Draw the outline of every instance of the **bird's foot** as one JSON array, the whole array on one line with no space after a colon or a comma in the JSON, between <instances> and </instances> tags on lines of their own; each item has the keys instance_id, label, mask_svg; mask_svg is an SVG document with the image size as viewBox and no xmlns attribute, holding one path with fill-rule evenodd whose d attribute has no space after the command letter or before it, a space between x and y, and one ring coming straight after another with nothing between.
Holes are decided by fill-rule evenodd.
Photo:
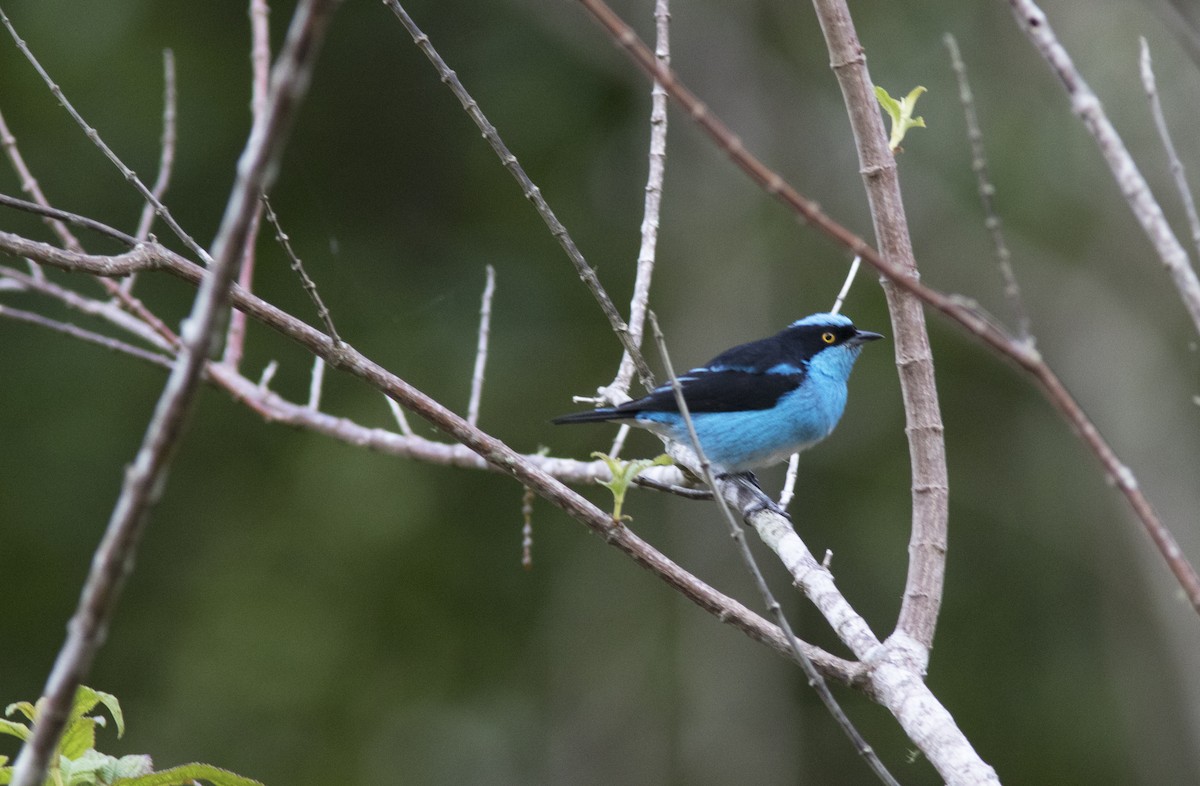
<instances>
[{"instance_id":1,"label":"bird's foot","mask_svg":"<svg viewBox=\"0 0 1200 786\"><path fill-rule=\"evenodd\" d=\"M747 518L766 509L791 521L791 515L780 506L768 495L763 491L754 473L746 470L746 472L721 474L718 478L734 482L741 486L752 498L748 505L743 506L743 516Z\"/></svg>"}]
</instances>

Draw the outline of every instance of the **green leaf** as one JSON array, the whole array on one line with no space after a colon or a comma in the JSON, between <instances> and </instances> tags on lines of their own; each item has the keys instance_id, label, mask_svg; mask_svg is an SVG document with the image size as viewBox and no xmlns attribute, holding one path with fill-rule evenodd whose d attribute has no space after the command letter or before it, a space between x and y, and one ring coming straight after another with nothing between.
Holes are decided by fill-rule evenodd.
<instances>
[{"instance_id":1,"label":"green leaf","mask_svg":"<svg viewBox=\"0 0 1200 786\"><path fill-rule=\"evenodd\" d=\"M876 85L874 89L877 100L891 120L891 131L889 141L889 147L893 153L900 149L900 145L909 129L915 127L927 127L922 117L913 117L916 103L919 97L926 92L926 88L922 86L915 87L903 98L898 101L890 96L885 89Z\"/></svg>"},{"instance_id":2,"label":"green leaf","mask_svg":"<svg viewBox=\"0 0 1200 786\"><path fill-rule=\"evenodd\" d=\"M109 711L116 725L118 738L122 738L125 730L123 715L118 699L115 695L101 691L92 691L99 700Z\"/></svg>"},{"instance_id":3,"label":"green leaf","mask_svg":"<svg viewBox=\"0 0 1200 786\"><path fill-rule=\"evenodd\" d=\"M87 717L73 719L67 727L59 744L59 750L62 755L71 760L79 759L86 752L95 748L95 720Z\"/></svg>"},{"instance_id":4,"label":"green leaf","mask_svg":"<svg viewBox=\"0 0 1200 786\"><path fill-rule=\"evenodd\" d=\"M5 712L5 717L12 717L15 712L18 712L25 716L28 720L33 721L37 711L32 703L24 702L16 702L7 706Z\"/></svg>"},{"instance_id":5,"label":"green leaf","mask_svg":"<svg viewBox=\"0 0 1200 786\"><path fill-rule=\"evenodd\" d=\"M203 780L218 786L263 786L262 783L210 765L198 763L191 763L150 774L115 781L113 786L181 786L195 780Z\"/></svg>"},{"instance_id":6,"label":"green leaf","mask_svg":"<svg viewBox=\"0 0 1200 786\"><path fill-rule=\"evenodd\" d=\"M613 521L619 523L622 519L622 508L626 492L636 476L649 467L670 465L673 461L665 453L653 459L640 459L624 463L601 452L593 452L591 455L604 461L611 473L612 479L608 481L599 481L599 484L609 489L614 498Z\"/></svg>"},{"instance_id":7,"label":"green leaf","mask_svg":"<svg viewBox=\"0 0 1200 786\"><path fill-rule=\"evenodd\" d=\"M17 737L23 741L27 740L31 733L31 729L27 726L17 722L0 719L0 733L8 734Z\"/></svg>"}]
</instances>

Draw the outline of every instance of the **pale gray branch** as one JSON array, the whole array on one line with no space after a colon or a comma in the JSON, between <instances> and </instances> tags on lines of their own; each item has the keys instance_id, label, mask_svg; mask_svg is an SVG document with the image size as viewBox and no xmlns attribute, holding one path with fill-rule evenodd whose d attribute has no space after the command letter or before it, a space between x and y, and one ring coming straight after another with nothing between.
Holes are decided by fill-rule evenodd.
<instances>
[{"instance_id":1,"label":"pale gray branch","mask_svg":"<svg viewBox=\"0 0 1200 786\"><path fill-rule=\"evenodd\" d=\"M1096 142L1132 212L1150 241L1161 262L1170 274L1198 334L1200 334L1200 282L1186 252L1173 232L1152 192L1118 133L1109 120L1100 101L1076 68L1073 60L1057 38L1045 14L1033 0L1009 0L1019 24L1062 83L1069 97L1072 110L1081 120Z\"/></svg>"},{"instance_id":2,"label":"pale gray branch","mask_svg":"<svg viewBox=\"0 0 1200 786\"><path fill-rule=\"evenodd\" d=\"M1168 159L1170 169L1185 210L1193 243L1200 254L1200 220L1192 193L1187 181L1184 165L1177 153L1165 117L1154 74L1149 46L1145 37L1140 37L1140 71L1144 89L1147 95L1154 121Z\"/></svg>"},{"instance_id":3,"label":"pale gray branch","mask_svg":"<svg viewBox=\"0 0 1200 786\"><path fill-rule=\"evenodd\" d=\"M237 272L237 262L258 196L270 184L297 107L306 90L313 63L337 0L310 0L299 5L274 74L274 90L264 122L255 125L239 162L238 175L214 245L210 268L198 290L182 336L181 347L137 455L126 476L103 539L95 555L64 645L47 680L37 725L16 760L12 782L14 786L36 786L43 781L49 761L62 734L73 698L103 641L123 585L133 564L136 548L152 508L165 485L166 472L179 445L195 396L210 344L216 337L223 313L228 309L228 290ZM36 62L5 16L4 21L32 62ZM56 87L56 95L66 102Z\"/></svg>"}]
</instances>

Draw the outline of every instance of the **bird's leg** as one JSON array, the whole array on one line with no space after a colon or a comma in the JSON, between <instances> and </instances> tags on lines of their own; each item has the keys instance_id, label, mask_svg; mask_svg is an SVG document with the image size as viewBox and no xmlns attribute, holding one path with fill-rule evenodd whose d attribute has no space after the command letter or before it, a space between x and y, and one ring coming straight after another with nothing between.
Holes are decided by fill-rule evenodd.
<instances>
[{"instance_id":1,"label":"bird's leg","mask_svg":"<svg viewBox=\"0 0 1200 786\"><path fill-rule=\"evenodd\" d=\"M750 471L745 472L720 474L717 478L731 481L737 484L754 499L749 505L743 506L743 515L747 518L762 510L768 510L778 514L791 521L791 516L763 491L754 473Z\"/></svg>"}]
</instances>

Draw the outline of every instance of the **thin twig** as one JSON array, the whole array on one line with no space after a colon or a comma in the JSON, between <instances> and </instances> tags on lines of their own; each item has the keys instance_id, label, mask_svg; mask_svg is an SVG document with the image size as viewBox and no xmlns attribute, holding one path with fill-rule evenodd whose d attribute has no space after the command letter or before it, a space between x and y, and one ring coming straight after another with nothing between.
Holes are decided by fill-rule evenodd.
<instances>
[{"instance_id":1,"label":"thin twig","mask_svg":"<svg viewBox=\"0 0 1200 786\"><path fill-rule=\"evenodd\" d=\"M651 91L649 162L645 193L640 245L633 293L630 306L629 330L633 343L641 348L645 319L655 261L665 172L668 119L667 111L668 97L662 85L655 79ZM669 0L655 0L655 59L662 67L670 67L670 17ZM598 397L608 404L617 405L628 399L628 393L634 370L633 357L626 351L623 356L614 380L606 387L598 390ZM622 446L628 429L621 429L609 454L615 457Z\"/></svg>"},{"instance_id":2,"label":"thin twig","mask_svg":"<svg viewBox=\"0 0 1200 786\"><path fill-rule=\"evenodd\" d=\"M133 170L129 168L101 138L96 130L88 124L82 116L68 100L62 91L38 61L24 41L20 37L5 13L0 8L0 22L6 27L17 46L41 77L52 94L67 111L88 137L119 170L125 179L135 187L145 200L153 205L156 212L184 244L199 258L207 264L211 264L212 258L176 221L168 209L146 186Z\"/></svg>"},{"instance_id":3,"label":"thin twig","mask_svg":"<svg viewBox=\"0 0 1200 786\"><path fill-rule=\"evenodd\" d=\"M898 786L897 782L854 726L830 691L827 684L805 653L793 631L779 603L774 597L748 545L744 530L734 516L724 495L714 495L744 564L761 596L768 611L783 632L809 683L840 727L875 774L883 783ZM655 341L665 370L673 390L677 407L685 422L692 449L698 459L703 478L710 489L717 489L716 479L698 436L679 381L675 373L655 314L651 311L649 317Z\"/></svg>"},{"instance_id":4,"label":"thin twig","mask_svg":"<svg viewBox=\"0 0 1200 786\"><path fill-rule=\"evenodd\" d=\"M407 437L413 437L414 433L401 406L395 401L385 395L385 400L394 418L397 422L401 434Z\"/></svg>"},{"instance_id":5,"label":"thin twig","mask_svg":"<svg viewBox=\"0 0 1200 786\"><path fill-rule=\"evenodd\" d=\"M965 64L954 36L947 32L942 39L948 51L959 88L959 97L964 114L968 140L972 155L972 169L976 176L979 196L985 219L985 224L991 235L998 269L1009 309L1017 327L1017 338L1033 346L1035 340L1032 333L1030 317L1025 307L1011 261L1011 254L1004 236L1003 224L994 202L996 190L991 180L979 122Z\"/></svg>"},{"instance_id":6,"label":"thin twig","mask_svg":"<svg viewBox=\"0 0 1200 786\"><path fill-rule=\"evenodd\" d=\"M99 300L85 296L55 283L46 277L28 274L0 264L0 281L12 280L21 288L47 296L80 313L100 318L163 351L174 352L175 343L165 338L144 322L123 310L111 300Z\"/></svg>"},{"instance_id":7,"label":"thin twig","mask_svg":"<svg viewBox=\"0 0 1200 786\"><path fill-rule=\"evenodd\" d=\"M401 436L379 429L362 429L351 422L296 405L270 405L280 400L274 394L235 374L224 374L234 399L268 408L270 421L299 426L346 442L394 455L453 466L492 470L515 478L584 524L708 612L791 659L791 650L777 627L693 577L624 527L614 528L610 516L564 485L564 481L586 483L612 479L600 462L579 462L543 456L524 456L478 428L345 344L338 345L325 333L236 286L231 291L232 303L255 319L342 370L384 393L388 398L421 417L460 444L439 443L417 437ZM0 251L31 257L55 266L98 274L118 268L128 271L134 263L130 256L106 265L99 258L65 252L58 248L0 231ZM160 245L151 243L139 247L139 269L160 269L195 286L208 277L206 269ZM826 677L849 685L862 678L863 667L814 647L805 650ZM677 469L662 467L646 471L668 483L684 482ZM223 366L210 365L210 373L221 375Z\"/></svg>"},{"instance_id":8,"label":"thin twig","mask_svg":"<svg viewBox=\"0 0 1200 786\"><path fill-rule=\"evenodd\" d=\"M1143 85L1149 101L1153 118L1169 162L1170 169L1185 210L1194 245L1200 254L1200 220L1192 193L1187 181L1185 169L1173 143L1162 106L1152 65L1150 50L1146 38L1140 37L1140 69Z\"/></svg>"},{"instance_id":9,"label":"thin twig","mask_svg":"<svg viewBox=\"0 0 1200 786\"><path fill-rule=\"evenodd\" d=\"M42 204L33 203L0 194L0 204L51 218L60 223L69 222L84 227L133 247L137 242L133 237L94 220ZM143 324L173 348L178 346L179 340L177 335L139 300L115 282L101 279L100 283L107 293L116 299ZM130 326L129 320L119 320L114 310L105 310L102 316L132 332L142 336L142 331ZM70 252L84 253L82 244L63 226L71 245ZM130 274L139 268L134 264L130 269ZM98 261L105 257L93 257Z\"/></svg>"},{"instance_id":10,"label":"thin twig","mask_svg":"<svg viewBox=\"0 0 1200 786\"><path fill-rule=\"evenodd\" d=\"M444 61L433 46L428 36L422 32L397 0L383 0L412 37L415 43L432 63L443 81L452 91L510 173L517 181L525 197L530 200L574 266L577 274L595 298L616 336L633 359L644 386L648 389L653 388L653 375L642 354L632 339L629 327L622 318L597 276L543 197L540 190L532 181L500 137L497 131L462 84L457 75Z\"/></svg>"},{"instance_id":11,"label":"thin twig","mask_svg":"<svg viewBox=\"0 0 1200 786\"><path fill-rule=\"evenodd\" d=\"M294 115L309 83L312 67L337 0L310 0L299 5L274 74L274 89L264 122L255 125L239 162L238 175L215 241L210 268L199 288L183 334L182 345L135 460L129 469L103 539L95 555L66 639L45 687L38 723L18 756L13 773L12 786L36 786L44 780L49 760L62 734L77 687L85 677L105 636L151 510L165 486L165 475L183 435L185 423L194 402L208 350L228 306L229 288L237 274L237 264L257 198L270 184ZM20 44L32 62L36 62L26 46ZM6 17L4 24L17 37ZM67 100L54 88L64 105ZM97 143L108 149L92 132Z\"/></svg>"},{"instance_id":12,"label":"thin twig","mask_svg":"<svg viewBox=\"0 0 1200 786\"><path fill-rule=\"evenodd\" d=\"M293 249L290 243L290 237L284 232L280 222L267 197L263 195L262 204L265 209L268 222L275 228L275 240L280 244L289 260L291 268L301 280L301 284L316 308L318 317L324 325L329 335L337 345L342 341L336 330L329 310L320 296L314 281L309 277L300 258Z\"/></svg>"},{"instance_id":13,"label":"thin twig","mask_svg":"<svg viewBox=\"0 0 1200 786\"><path fill-rule=\"evenodd\" d=\"M252 124L258 124L266 111L270 77L270 53L269 6L266 0L250 0L248 13L251 23L251 112ZM248 292L252 290L256 259L257 241L263 210L262 204L258 204L255 208L243 252L237 283ZM236 311L231 315L222 362L234 369L238 367L243 356L246 333L246 316L240 312Z\"/></svg>"},{"instance_id":14,"label":"thin twig","mask_svg":"<svg viewBox=\"0 0 1200 786\"><path fill-rule=\"evenodd\" d=\"M861 255L856 255L853 259L842 287L839 291L831 308L830 313L835 314L839 313L850 290L855 280L861 264Z\"/></svg>"},{"instance_id":15,"label":"thin twig","mask_svg":"<svg viewBox=\"0 0 1200 786\"><path fill-rule=\"evenodd\" d=\"M319 411L322 393L324 376L326 368L326 364L323 359L315 356L310 376L310 383L307 407L312 410Z\"/></svg>"},{"instance_id":16,"label":"thin twig","mask_svg":"<svg viewBox=\"0 0 1200 786\"><path fill-rule=\"evenodd\" d=\"M1191 317L1196 331L1200 335L1200 279L1191 265L1187 254L1172 230L1152 192L1118 133L1109 120L1098 98L1076 68L1070 56L1057 38L1045 14L1033 0L1009 0L1019 24L1062 83L1067 92L1073 112L1080 117L1085 127L1094 138L1122 193L1161 261L1171 275L1179 295Z\"/></svg>"},{"instance_id":17,"label":"thin twig","mask_svg":"<svg viewBox=\"0 0 1200 786\"><path fill-rule=\"evenodd\" d=\"M478 420L488 351L492 305L495 289L495 269L490 263L486 268L486 282L481 299L480 318L477 343L477 348L472 377L467 419L468 423L474 426L478 424Z\"/></svg>"},{"instance_id":18,"label":"thin twig","mask_svg":"<svg viewBox=\"0 0 1200 786\"><path fill-rule=\"evenodd\" d=\"M532 488L524 487L522 497L522 537L521 548L522 552L521 561L522 568L528 571L533 569L532 551L533 543L533 524L532 520L534 499L536 495Z\"/></svg>"},{"instance_id":19,"label":"thin twig","mask_svg":"<svg viewBox=\"0 0 1200 786\"><path fill-rule=\"evenodd\" d=\"M789 458L787 469L785 475L785 480L778 503L779 507L786 511L794 499L795 489L798 477L798 473L800 456L799 453L793 453Z\"/></svg>"},{"instance_id":20,"label":"thin twig","mask_svg":"<svg viewBox=\"0 0 1200 786\"><path fill-rule=\"evenodd\" d=\"M13 308L0 304L0 316L49 329L112 351L128 355L160 367L170 369L173 361L171 357L134 346L122 341L68 323L55 320L35 313Z\"/></svg>"},{"instance_id":21,"label":"thin twig","mask_svg":"<svg viewBox=\"0 0 1200 786\"><path fill-rule=\"evenodd\" d=\"M172 49L163 49L163 70L164 84L162 130L158 171L151 193L161 201L169 186L173 170L177 137L177 103L175 63ZM135 234L138 240L143 241L148 239L156 214L154 206L151 202L146 202L143 206Z\"/></svg>"},{"instance_id":22,"label":"thin twig","mask_svg":"<svg viewBox=\"0 0 1200 786\"><path fill-rule=\"evenodd\" d=\"M0 193L0 204L9 207L45 217L48 223L52 221L60 225L71 223L117 241L131 248L137 245L138 240L132 236L95 220L67 211L55 208L44 202L44 195L37 193L38 202L30 202L6 195ZM71 240L60 239L64 247L73 252L84 253L83 245L64 226L63 230Z\"/></svg>"},{"instance_id":23,"label":"thin twig","mask_svg":"<svg viewBox=\"0 0 1200 786\"><path fill-rule=\"evenodd\" d=\"M52 209L37 180L30 171L19 150L16 139L9 129L1 113L0 115L0 143L4 148L8 158L21 183L21 191L31 197L34 203L48 209ZM64 248L75 251L82 251L82 247L77 239L64 223L62 219L43 214L43 220L59 239ZM31 273L39 276L40 270L31 267Z\"/></svg>"}]
</instances>

